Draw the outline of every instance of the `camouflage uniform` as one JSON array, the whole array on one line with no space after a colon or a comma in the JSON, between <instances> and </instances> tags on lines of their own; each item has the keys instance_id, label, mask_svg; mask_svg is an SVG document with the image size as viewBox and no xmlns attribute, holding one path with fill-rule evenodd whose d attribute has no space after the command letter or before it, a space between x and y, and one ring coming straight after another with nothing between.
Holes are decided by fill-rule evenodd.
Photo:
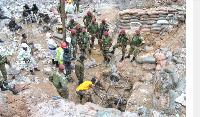
<instances>
[{"instance_id":1,"label":"camouflage uniform","mask_svg":"<svg viewBox=\"0 0 200 117\"><path fill-rule=\"evenodd\" d=\"M83 20L84 24L86 27L87 29L88 27L91 22L92 18L95 18L95 16L91 14L90 16L86 15L84 16ZM84 21L85 19L86 21L87 22Z\"/></svg>"},{"instance_id":2,"label":"camouflage uniform","mask_svg":"<svg viewBox=\"0 0 200 117\"><path fill-rule=\"evenodd\" d=\"M84 65L83 60L82 62L79 58L76 62L75 67L75 73L79 81L78 85L79 83L79 86L82 82L83 84L84 72Z\"/></svg>"},{"instance_id":3,"label":"camouflage uniform","mask_svg":"<svg viewBox=\"0 0 200 117\"><path fill-rule=\"evenodd\" d=\"M139 51L139 47L141 43L144 43L144 40L142 36L140 35L142 34L137 35L135 34L130 42L130 47L128 55L129 57L131 55L134 50L134 57L136 57Z\"/></svg>"},{"instance_id":4,"label":"camouflage uniform","mask_svg":"<svg viewBox=\"0 0 200 117\"><path fill-rule=\"evenodd\" d=\"M111 41L110 36L107 36L107 39L104 34L102 37L102 48L103 52L104 60L110 61L110 58L108 54L109 53L109 49L111 45Z\"/></svg>"},{"instance_id":5,"label":"camouflage uniform","mask_svg":"<svg viewBox=\"0 0 200 117\"><path fill-rule=\"evenodd\" d=\"M80 0L74 0L74 4L76 4L77 12L79 11L79 4ZM76 9L75 10L76 12Z\"/></svg>"},{"instance_id":6,"label":"camouflage uniform","mask_svg":"<svg viewBox=\"0 0 200 117\"><path fill-rule=\"evenodd\" d=\"M92 35L91 40L92 42L90 46L92 49L94 45L94 43L95 38L98 38L98 33L99 31L98 24L96 21L95 23L91 23L88 27L88 32L89 30L91 37Z\"/></svg>"},{"instance_id":7,"label":"camouflage uniform","mask_svg":"<svg viewBox=\"0 0 200 117\"><path fill-rule=\"evenodd\" d=\"M3 81L7 81L7 74L6 70L5 65L6 64L10 65L10 61L6 58L8 57L2 57L0 54L0 70L3 76L3 78L0 78L0 82Z\"/></svg>"},{"instance_id":8,"label":"camouflage uniform","mask_svg":"<svg viewBox=\"0 0 200 117\"><path fill-rule=\"evenodd\" d=\"M66 29L70 30L74 28L74 26L75 28L77 24L80 24L78 22L74 21L73 23L69 22L66 28Z\"/></svg>"},{"instance_id":9,"label":"camouflage uniform","mask_svg":"<svg viewBox=\"0 0 200 117\"><path fill-rule=\"evenodd\" d=\"M59 72L60 71L54 71L52 76L49 76L49 79L52 83L53 81L53 84L56 88L60 96L66 99L68 99L69 94L68 85L68 80L67 76L66 78L64 74Z\"/></svg>"},{"instance_id":10,"label":"camouflage uniform","mask_svg":"<svg viewBox=\"0 0 200 117\"><path fill-rule=\"evenodd\" d=\"M105 31L108 31L109 27L110 26L106 23L101 23L100 25L100 29L99 38L102 39L102 37Z\"/></svg>"},{"instance_id":11,"label":"camouflage uniform","mask_svg":"<svg viewBox=\"0 0 200 117\"><path fill-rule=\"evenodd\" d=\"M74 35L70 34L71 42L71 43L73 47L73 58L76 58L77 48L77 42L76 35L72 36Z\"/></svg>"},{"instance_id":12,"label":"camouflage uniform","mask_svg":"<svg viewBox=\"0 0 200 117\"><path fill-rule=\"evenodd\" d=\"M119 34L118 38L117 39L117 44L116 44L113 46L113 50L114 52L116 48L121 47L122 49L122 58L124 59L126 48L128 41L127 43L129 36L128 34L121 35L123 34Z\"/></svg>"},{"instance_id":13,"label":"camouflage uniform","mask_svg":"<svg viewBox=\"0 0 200 117\"><path fill-rule=\"evenodd\" d=\"M86 31L85 33L81 33L80 38L80 48L84 53L86 48L87 48L89 52L90 55L91 53L91 51L89 43L89 35Z\"/></svg>"},{"instance_id":14,"label":"camouflage uniform","mask_svg":"<svg viewBox=\"0 0 200 117\"><path fill-rule=\"evenodd\" d=\"M80 48L80 41L81 43L80 39L80 35L82 31L83 26L82 28L81 26L78 30L76 27L76 25L73 29L77 30L76 31L76 36L77 42Z\"/></svg>"}]
</instances>

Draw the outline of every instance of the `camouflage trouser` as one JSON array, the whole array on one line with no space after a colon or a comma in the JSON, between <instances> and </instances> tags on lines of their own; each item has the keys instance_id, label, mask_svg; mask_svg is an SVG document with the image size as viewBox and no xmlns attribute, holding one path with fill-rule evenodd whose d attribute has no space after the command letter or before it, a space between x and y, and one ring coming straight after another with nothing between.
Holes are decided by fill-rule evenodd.
<instances>
[{"instance_id":1,"label":"camouflage trouser","mask_svg":"<svg viewBox=\"0 0 200 117\"><path fill-rule=\"evenodd\" d=\"M73 57L76 58L77 49L77 45L75 44L71 45L73 46Z\"/></svg>"},{"instance_id":2,"label":"camouflage trouser","mask_svg":"<svg viewBox=\"0 0 200 117\"><path fill-rule=\"evenodd\" d=\"M57 91L61 97L66 98L64 99L68 99L69 95L69 91L67 87L67 89L63 89L59 88L61 89L57 89Z\"/></svg>"},{"instance_id":3,"label":"camouflage trouser","mask_svg":"<svg viewBox=\"0 0 200 117\"><path fill-rule=\"evenodd\" d=\"M130 56L134 50L134 57L136 57L139 51L139 47L135 46L131 46L129 50L128 56Z\"/></svg>"},{"instance_id":4,"label":"camouflage trouser","mask_svg":"<svg viewBox=\"0 0 200 117\"><path fill-rule=\"evenodd\" d=\"M126 45L123 45L122 43L118 43L113 46L113 50L114 52L116 48L121 47L122 49L122 58L124 58L126 50Z\"/></svg>"},{"instance_id":5,"label":"camouflage trouser","mask_svg":"<svg viewBox=\"0 0 200 117\"><path fill-rule=\"evenodd\" d=\"M109 52L109 48L108 47L104 47L103 45L102 49L104 58L110 59Z\"/></svg>"},{"instance_id":6,"label":"camouflage trouser","mask_svg":"<svg viewBox=\"0 0 200 117\"><path fill-rule=\"evenodd\" d=\"M92 43L91 41L90 46L92 49L94 45L94 43L95 38L98 38L98 34L91 34L92 37L91 38Z\"/></svg>"},{"instance_id":7,"label":"camouflage trouser","mask_svg":"<svg viewBox=\"0 0 200 117\"><path fill-rule=\"evenodd\" d=\"M77 12L79 11L79 1L74 1L74 4L76 4ZM76 9L75 10L76 12Z\"/></svg>"},{"instance_id":8,"label":"camouflage trouser","mask_svg":"<svg viewBox=\"0 0 200 117\"><path fill-rule=\"evenodd\" d=\"M0 70L3 76L3 79L1 79L7 81L7 74L5 66L5 64L1 65L0 66Z\"/></svg>"},{"instance_id":9,"label":"camouflage trouser","mask_svg":"<svg viewBox=\"0 0 200 117\"><path fill-rule=\"evenodd\" d=\"M87 48L89 52L90 49L91 51L89 43L81 43L80 46L81 51L82 49L86 49Z\"/></svg>"},{"instance_id":10,"label":"camouflage trouser","mask_svg":"<svg viewBox=\"0 0 200 117\"><path fill-rule=\"evenodd\" d=\"M71 63L66 64L64 63L65 68L66 72L66 75L70 75L71 73Z\"/></svg>"}]
</instances>

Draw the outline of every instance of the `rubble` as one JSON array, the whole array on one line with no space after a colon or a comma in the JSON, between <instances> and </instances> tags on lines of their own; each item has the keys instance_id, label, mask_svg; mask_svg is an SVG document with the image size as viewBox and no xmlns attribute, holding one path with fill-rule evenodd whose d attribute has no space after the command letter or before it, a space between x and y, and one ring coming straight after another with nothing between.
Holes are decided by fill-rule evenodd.
<instances>
[{"instance_id":1,"label":"rubble","mask_svg":"<svg viewBox=\"0 0 200 117\"><path fill-rule=\"evenodd\" d=\"M49 75L53 74L52 73L52 68L50 67L45 68L43 70L44 74Z\"/></svg>"}]
</instances>

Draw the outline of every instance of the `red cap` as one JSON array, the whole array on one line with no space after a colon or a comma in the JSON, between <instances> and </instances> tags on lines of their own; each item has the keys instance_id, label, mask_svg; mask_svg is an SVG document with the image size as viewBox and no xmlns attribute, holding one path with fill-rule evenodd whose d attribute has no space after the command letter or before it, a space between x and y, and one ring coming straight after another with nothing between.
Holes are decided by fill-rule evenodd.
<instances>
[{"instance_id":1,"label":"red cap","mask_svg":"<svg viewBox=\"0 0 200 117\"><path fill-rule=\"evenodd\" d=\"M73 28L71 31L72 34L75 34L76 32L75 28L74 30Z\"/></svg>"},{"instance_id":2,"label":"red cap","mask_svg":"<svg viewBox=\"0 0 200 117\"><path fill-rule=\"evenodd\" d=\"M102 23L105 23L105 19L104 20L103 18Z\"/></svg>"},{"instance_id":3,"label":"red cap","mask_svg":"<svg viewBox=\"0 0 200 117\"><path fill-rule=\"evenodd\" d=\"M138 30L137 29L136 34L140 34L140 30Z\"/></svg>"},{"instance_id":4,"label":"red cap","mask_svg":"<svg viewBox=\"0 0 200 117\"><path fill-rule=\"evenodd\" d=\"M61 43L61 47L63 48L67 48L68 47L66 43Z\"/></svg>"},{"instance_id":5,"label":"red cap","mask_svg":"<svg viewBox=\"0 0 200 117\"><path fill-rule=\"evenodd\" d=\"M121 30L121 34L125 34L125 30L123 30L125 29Z\"/></svg>"},{"instance_id":6,"label":"red cap","mask_svg":"<svg viewBox=\"0 0 200 117\"><path fill-rule=\"evenodd\" d=\"M83 27L82 32L86 32L86 29L84 28Z\"/></svg>"},{"instance_id":7,"label":"red cap","mask_svg":"<svg viewBox=\"0 0 200 117\"><path fill-rule=\"evenodd\" d=\"M87 15L90 15L92 13L89 11L88 10Z\"/></svg>"},{"instance_id":8,"label":"red cap","mask_svg":"<svg viewBox=\"0 0 200 117\"><path fill-rule=\"evenodd\" d=\"M95 18L94 17L91 21L93 24L95 22Z\"/></svg>"},{"instance_id":9,"label":"red cap","mask_svg":"<svg viewBox=\"0 0 200 117\"><path fill-rule=\"evenodd\" d=\"M71 19L70 22L74 22L74 19Z\"/></svg>"},{"instance_id":10,"label":"red cap","mask_svg":"<svg viewBox=\"0 0 200 117\"><path fill-rule=\"evenodd\" d=\"M65 68L65 66L61 64L59 65L59 69L64 70Z\"/></svg>"},{"instance_id":11,"label":"red cap","mask_svg":"<svg viewBox=\"0 0 200 117\"><path fill-rule=\"evenodd\" d=\"M108 35L108 31L106 31L105 30L104 35Z\"/></svg>"},{"instance_id":12,"label":"red cap","mask_svg":"<svg viewBox=\"0 0 200 117\"><path fill-rule=\"evenodd\" d=\"M79 29L80 27L80 25L76 25L76 29Z\"/></svg>"}]
</instances>

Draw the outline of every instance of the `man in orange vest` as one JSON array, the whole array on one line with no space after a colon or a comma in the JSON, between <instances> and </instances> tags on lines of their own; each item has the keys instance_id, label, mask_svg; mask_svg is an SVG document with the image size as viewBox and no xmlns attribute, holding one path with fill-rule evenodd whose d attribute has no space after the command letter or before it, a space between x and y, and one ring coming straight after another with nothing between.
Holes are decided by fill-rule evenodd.
<instances>
[{"instance_id":1,"label":"man in orange vest","mask_svg":"<svg viewBox=\"0 0 200 117\"><path fill-rule=\"evenodd\" d=\"M92 88L94 92L97 96L101 98L101 97L97 92L95 89L94 84L96 81L96 79L94 78L92 78L91 81L85 81L76 88L76 93L80 95L80 103L82 103L83 95L84 95L84 91L88 90Z\"/></svg>"}]
</instances>

